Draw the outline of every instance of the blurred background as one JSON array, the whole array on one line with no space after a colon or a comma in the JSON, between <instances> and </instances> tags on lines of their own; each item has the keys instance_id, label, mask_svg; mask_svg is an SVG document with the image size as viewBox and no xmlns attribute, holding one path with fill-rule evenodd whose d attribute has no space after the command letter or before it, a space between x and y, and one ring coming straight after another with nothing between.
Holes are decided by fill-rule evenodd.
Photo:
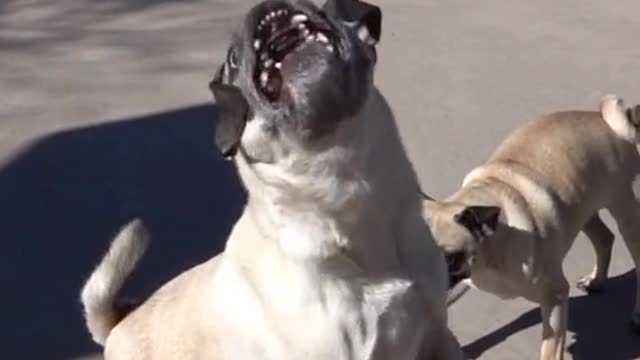
<instances>
[{"instance_id":1,"label":"blurred background","mask_svg":"<svg viewBox=\"0 0 640 360\"><path fill-rule=\"evenodd\" d=\"M242 209L244 195L232 166L215 153L212 142L216 112L206 85L224 56L229 35L241 17L256 1L226 0L1 0L0 5L0 301L1 337L0 359L75 359L92 357L99 351L85 330L78 297L81 286L120 227L135 216L145 220L153 236L151 248L125 290L127 296L144 296L173 276L220 251L232 224ZM630 103L640 102L640 47L636 46L640 25L637 19L640 2L623 0L612 3L590 0L487 1L380 0L384 18L377 82L395 112L405 144L419 174L424 191L439 199L456 190L467 171L487 158L495 146L516 126L545 112L562 109L596 109L601 94L616 92ZM640 359L640 337L629 332L626 322L632 308L635 282L630 259L621 243L617 243L607 293L592 298L572 290L567 356L574 359ZM537 308L523 300L505 301L474 291L450 309L451 326L470 356L485 359L538 359L541 332ZM564 268L572 281L591 270L594 255L583 237L579 238Z\"/></svg>"}]
</instances>

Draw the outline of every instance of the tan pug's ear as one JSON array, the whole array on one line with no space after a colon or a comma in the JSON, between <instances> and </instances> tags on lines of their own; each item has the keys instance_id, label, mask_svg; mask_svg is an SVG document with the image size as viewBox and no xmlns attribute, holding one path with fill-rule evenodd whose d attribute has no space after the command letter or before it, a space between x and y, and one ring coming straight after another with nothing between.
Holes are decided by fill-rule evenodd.
<instances>
[{"instance_id":1,"label":"tan pug's ear","mask_svg":"<svg viewBox=\"0 0 640 360\"><path fill-rule=\"evenodd\" d=\"M491 236L496 230L498 226L501 209L495 206L470 206L453 216L454 220L459 224L465 227L473 235L476 240L480 241Z\"/></svg>"}]
</instances>

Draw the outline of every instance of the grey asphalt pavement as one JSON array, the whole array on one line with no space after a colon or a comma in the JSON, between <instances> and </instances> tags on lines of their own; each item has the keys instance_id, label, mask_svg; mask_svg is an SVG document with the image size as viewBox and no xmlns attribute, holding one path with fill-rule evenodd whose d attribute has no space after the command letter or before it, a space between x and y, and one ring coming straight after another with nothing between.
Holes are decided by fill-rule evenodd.
<instances>
[{"instance_id":1,"label":"grey asphalt pavement","mask_svg":"<svg viewBox=\"0 0 640 360\"><path fill-rule=\"evenodd\" d=\"M214 112L206 83L222 58L228 36L239 16L257 1L223 0L4 0L0 4L0 288L2 315L0 359L69 359L97 352L84 329L77 297L80 286L120 225L135 215L149 223L155 241L126 293L143 296L173 275L220 250L244 198L232 168L214 153L211 141ZM589 0L485 1L379 0L385 14L377 82L395 112L403 138L426 192L440 198L456 190L466 172L484 160L507 133L525 121L548 111L573 108L596 109L600 95L614 91L631 103L640 101L639 1L627 0L612 2ZM567 358L594 360L640 359L640 338L629 333L626 322L632 306L635 283L630 258L621 243L616 244L607 293L592 298L572 290ZM451 327L470 356L483 359L537 359L541 333L537 308L524 300L504 301L480 292L472 292L451 308ZM581 236L566 262L565 270L572 281L591 269L594 254Z\"/></svg>"}]
</instances>

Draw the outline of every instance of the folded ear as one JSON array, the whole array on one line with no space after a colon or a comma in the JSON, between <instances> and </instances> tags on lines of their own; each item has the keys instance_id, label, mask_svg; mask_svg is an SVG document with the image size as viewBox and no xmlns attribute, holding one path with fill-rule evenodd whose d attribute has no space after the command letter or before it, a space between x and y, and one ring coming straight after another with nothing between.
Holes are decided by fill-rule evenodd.
<instances>
[{"instance_id":1,"label":"folded ear","mask_svg":"<svg viewBox=\"0 0 640 360\"><path fill-rule=\"evenodd\" d=\"M214 141L216 146L225 158L233 157L236 153L247 121L249 110L248 103L238 87L224 84L214 78L210 84L210 88L215 98L218 116L215 132L215 137Z\"/></svg>"},{"instance_id":2,"label":"folded ear","mask_svg":"<svg viewBox=\"0 0 640 360\"><path fill-rule=\"evenodd\" d=\"M460 212L454 215L454 220L459 224L467 228L474 236L478 240L482 240L492 235L496 231L501 210L499 207L493 206L468 206Z\"/></svg>"},{"instance_id":3,"label":"folded ear","mask_svg":"<svg viewBox=\"0 0 640 360\"><path fill-rule=\"evenodd\" d=\"M329 15L347 23L352 24L356 30L360 40L370 45L374 45L379 42L381 35L381 29L382 13L380 8L374 5L358 0L328 0L322 9Z\"/></svg>"}]
</instances>

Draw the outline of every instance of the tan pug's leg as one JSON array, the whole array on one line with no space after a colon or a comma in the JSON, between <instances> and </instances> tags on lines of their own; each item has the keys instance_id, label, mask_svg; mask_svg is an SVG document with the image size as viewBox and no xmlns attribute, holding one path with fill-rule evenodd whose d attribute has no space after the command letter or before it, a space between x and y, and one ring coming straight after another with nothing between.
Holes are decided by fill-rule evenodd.
<instances>
[{"instance_id":1,"label":"tan pug's leg","mask_svg":"<svg viewBox=\"0 0 640 360\"><path fill-rule=\"evenodd\" d=\"M550 285L543 295L541 303L541 307L543 331L543 339L540 357L541 360L562 360L564 355L565 339L568 320L568 305L569 285L564 275L560 274L559 276L554 278L555 284L548 284Z\"/></svg>"},{"instance_id":2,"label":"tan pug's leg","mask_svg":"<svg viewBox=\"0 0 640 360\"><path fill-rule=\"evenodd\" d=\"M602 220L597 212L589 220L584 226L582 230L589 239L593 246L596 256L596 263L592 272L580 278L577 282L576 286L580 289L588 293L596 293L602 291L607 278L611 257L612 248L614 239L614 235Z\"/></svg>"}]
</instances>

